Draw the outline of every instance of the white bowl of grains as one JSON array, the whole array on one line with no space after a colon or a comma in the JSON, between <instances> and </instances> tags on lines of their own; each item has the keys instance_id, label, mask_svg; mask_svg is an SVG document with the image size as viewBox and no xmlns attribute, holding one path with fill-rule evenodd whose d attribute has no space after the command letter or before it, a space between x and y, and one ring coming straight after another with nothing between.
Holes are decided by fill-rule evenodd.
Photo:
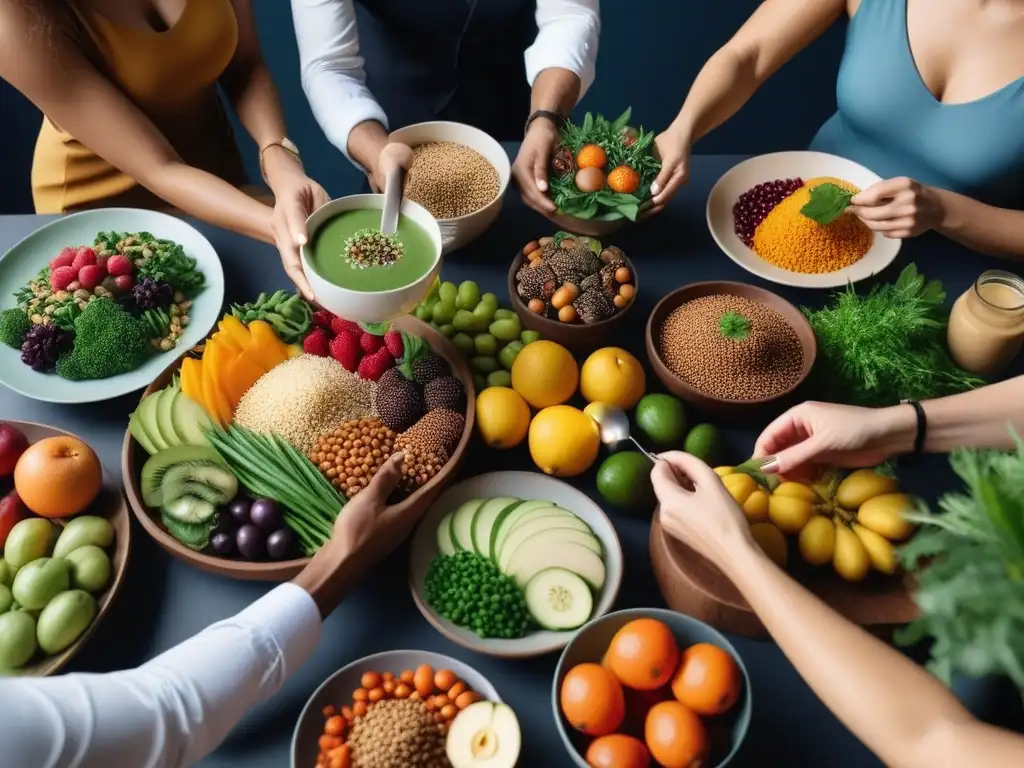
<instances>
[{"instance_id":1,"label":"white bowl of grains","mask_svg":"<svg viewBox=\"0 0 1024 768\"><path fill-rule=\"evenodd\" d=\"M413 149L414 160L405 182L405 197L423 206L437 219L441 232L444 253L449 253L466 245L486 231L498 217L511 176L511 166L508 154L499 142L480 129L461 123L442 121L432 121L407 126L392 133L389 140L406 144Z\"/></svg>"}]
</instances>

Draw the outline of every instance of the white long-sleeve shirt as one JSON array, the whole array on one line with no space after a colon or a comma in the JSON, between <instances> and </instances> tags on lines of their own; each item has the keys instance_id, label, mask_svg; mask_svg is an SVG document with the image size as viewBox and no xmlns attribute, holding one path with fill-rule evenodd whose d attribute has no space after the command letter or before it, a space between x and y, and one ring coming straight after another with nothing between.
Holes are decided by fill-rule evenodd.
<instances>
[{"instance_id":1,"label":"white long-sleeve shirt","mask_svg":"<svg viewBox=\"0 0 1024 768\"><path fill-rule=\"evenodd\" d=\"M388 129L388 118L367 87L353 0L292 0L292 10L300 58L302 85L316 120L331 143L348 157L348 140L351 130L362 121L375 120ZM574 72L581 80L580 98L594 81L600 31L599 0L537 0L535 15L538 33L533 44L524 52L528 84L532 86L540 72L549 68L561 68Z\"/></svg>"},{"instance_id":2,"label":"white long-sleeve shirt","mask_svg":"<svg viewBox=\"0 0 1024 768\"><path fill-rule=\"evenodd\" d=\"M22 768L166 768L191 765L216 748L247 711L275 695L286 679L312 654L320 638L322 621L313 599L301 588L287 583L277 587L237 615L213 625L136 669L105 674L72 674L51 678L0 678L0 765Z\"/></svg>"}]
</instances>

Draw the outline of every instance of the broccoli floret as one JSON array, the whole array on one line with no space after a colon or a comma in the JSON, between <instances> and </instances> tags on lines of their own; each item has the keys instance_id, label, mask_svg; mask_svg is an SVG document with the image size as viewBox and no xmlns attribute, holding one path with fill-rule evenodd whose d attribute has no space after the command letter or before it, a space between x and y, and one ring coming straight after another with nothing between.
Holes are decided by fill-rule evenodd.
<instances>
[{"instance_id":1,"label":"broccoli floret","mask_svg":"<svg viewBox=\"0 0 1024 768\"><path fill-rule=\"evenodd\" d=\"M11 308L0 312L0 342L19 350L22 345L24 336L32 324L28 314L19 308Z\"/></svg>"},{"instance_id":2,"label":"broccoli floret","mask_svg":"<svg viewBox=\"0 0 1024 768\"><path fill-rule=\"evenodd\" d=\"M99 298L89 302L75 321L75 336L73 350L60 358L57 365L57 374L70 380L101 379L129 372L138 368L149 354L150 348L147 343L143 324L111 299Z\"/></svg>"}]
</instances>

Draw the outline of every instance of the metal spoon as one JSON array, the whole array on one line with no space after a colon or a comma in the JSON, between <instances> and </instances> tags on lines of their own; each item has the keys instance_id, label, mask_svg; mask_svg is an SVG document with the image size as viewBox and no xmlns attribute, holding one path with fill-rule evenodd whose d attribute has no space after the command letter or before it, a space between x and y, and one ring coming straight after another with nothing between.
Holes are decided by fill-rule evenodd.
<instances>
[{"instance_id":1,"label":"metal spoon","mask_svg":"<svg viewBox=\"0 0 1024 768\"><path fill-rule=\"evenodd\" d=\"M380 162L385 175L384 202L382 213L380 230L383 235L394 235L397 230L403 195L403 178L406 168L410 166L412 161L412 151L407 145L398 143L389 144L381 151Z\"/></svg>"},{"instance_id":2,"label":"metal spoon","mask_svg":"<svg viewBox=\"0 0 1024 768\"><path fill-rule=\"evenodd\" d=\"M630 427L628 415L619 407L604 403L594 403L587 407L586 411L595 421L598 425L602 443L611 446L626 440L631 441L639 451L652 461L664 461L661 458L645 449L630 433Z\"/></svg>"}]
</instances>

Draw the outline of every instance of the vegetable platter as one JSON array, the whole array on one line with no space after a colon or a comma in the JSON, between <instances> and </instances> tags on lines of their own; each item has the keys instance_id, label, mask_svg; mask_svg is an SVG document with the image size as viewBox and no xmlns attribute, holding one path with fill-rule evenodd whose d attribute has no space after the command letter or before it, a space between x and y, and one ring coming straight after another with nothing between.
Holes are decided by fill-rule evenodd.
<instances>
[{"instance_id":1,"label":"vegetable platter","mask_svg":"<svg viewBox=\"0 0 1024 768\"><path fill-rule=\"evenodd\" d=\"M29 398L56 403L87 403L112 399L145 387L177 356L203 339L218 318L224 298L224 277L219 257L207 239L183 220L158 212L129 209L99 209L63 217L47 224L15 245L0 261L0 383Z\"/></svg>"},{"instance_id":2,"label":"vegetable platter","mask_svg":"<svg viewBox=\"0 0 1024 768\"><path fill-rule=\"evenodd\" d=\"M306 303L297 295L280 291L231 308L219 322L215 333L155 379L132 414L122 447L122 471L130 506L144 528L168 553L202 570L239 579L277 581L293 577L329 537L346 501L361 491L393 452L405 454L401 487L393 494L394 523L371 540L349 565L357 574L398 545L457 470L473 430L475 403L471 374L459 351L435 330L409 315L375 326L361 326Z\"/></svg>"},{"instance_id":3,"label":"vegetable platter","mask_svg":"<svg viewBox=\"0 0 1024 768\"><path fill-rule=\"evenodd\" d=\"M464 480L441 494L424 517L412 542L409 581L414 600L424 617L449 640L476 652L507 658L533 657L564 648L580 625L609 611L619 592L623 570L623 554L614 527L598 505L566 482L538 473L508 471L483 474ZM450 587L460 585L454 599Z\"/></svg>"}]
</instances>

